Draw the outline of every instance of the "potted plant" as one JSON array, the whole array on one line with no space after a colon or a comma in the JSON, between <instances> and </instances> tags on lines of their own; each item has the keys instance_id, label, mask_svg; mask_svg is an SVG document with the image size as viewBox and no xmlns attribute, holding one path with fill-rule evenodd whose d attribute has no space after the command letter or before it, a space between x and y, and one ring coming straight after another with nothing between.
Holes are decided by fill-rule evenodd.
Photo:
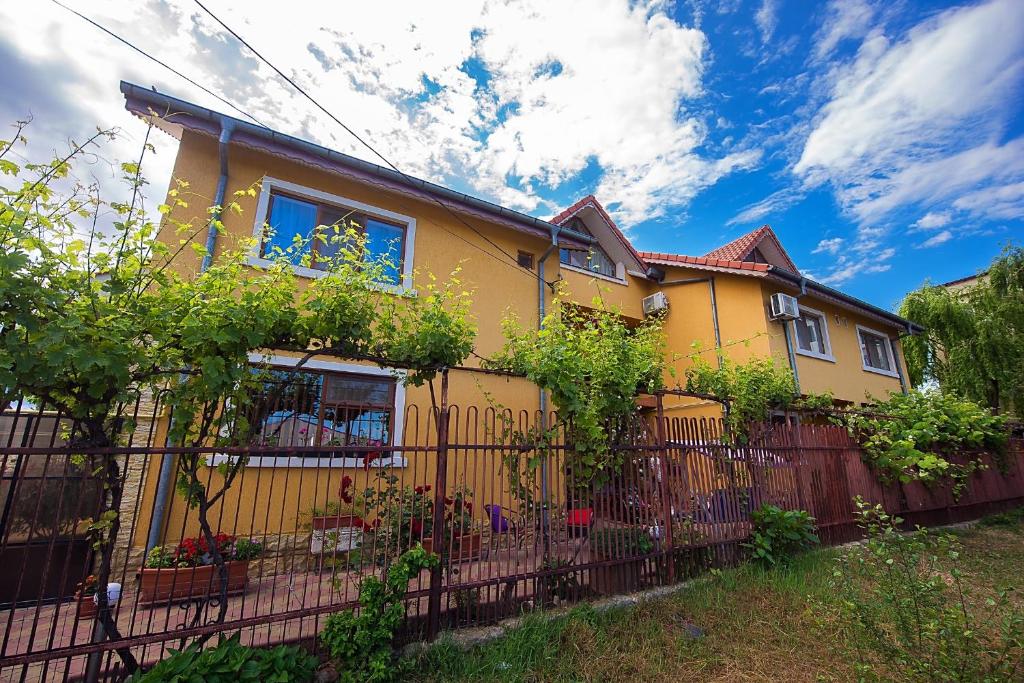
<instances>
[{"instance_id":1,"label":"potted plant","mask_svg":"<svg viewBox=\"0 0 1024 683\"><path fill-rule=\"evenodd\" d=\"M183 539L173 551L161 546L154 547L147 556L145 567L140 570L140 604L150 604L217 594L220 590L218 572L205 537ZM250 561L259 557L263 551L263 544L251 539L237 539L229 534L218 533L214 540L217 550L225 559L228 576L227 591L229 595L244 592L248 583L248 565Z\"/></svg>"},{"instance_id":2,"label":"potted plant","mask_svg":"<svg viewBox=\"0 0 1024 683\"><path fill-rule=\"evenodd\" d=\"M445 510L444 517L447 534L443 547L434 549L432 537L425 537L422 542L425 549L437 552L443 556L448 554L452 561L459 562L478 558L481 554L482 540L480 525L473 515L472 490L463 485L456 489L452 496L445 498Z\"/></svg>"},{"instance_id":3,"label":"potted plant","mask_svg":"<svg viewBox=\"0 0 1024 683\"><path fill-rule=\"evenodd\" d=\"M375 517L372 521L364 520L364 532L377 534L377 541L374 545L376 562L386 565L390 559L397 557L421 542L426 546L432 530L434 505L430 484L413 487L400 486L398 477L382 462L380 453L368 453L364 460L364 467L368 470L372 467L377 467L378 486L367 488L364 493L365 509Z\"/></svg>"},{"instance_id":4,"label":"potted plant","mask_svg":"<svg viewBox=\"0 0 1024 683\"><path fill-rule=\"evenodd\" d=\"M591 532L589 540L592 558L601 561L618 559L617 563L596 567L592 575L593 587L597 592L608 595L630 592L639 588L643 556L652 552L655 546L649 532L644 528L628 526L604 528ZM631 561L626 558L639 558Z\"/></svg>"},{"instance_id":5,"label":"potted plant","mask_svg":"<svg viewBox=\"0 0 1024 683\"><path fill-rule=\"evenodd\" d=\"M315 507L308 513L309 519L308 526L311 530L310 543L310 554L315 555L332 555L353 550L360 546L363 540L363 531L364 523L359 513L363 510L365 503L363 496L353 494L353 478L347 475L342 478L339 490L340 501L330 501L321 508Z\"/></svg>"},{"instance_id":6,"label":"potted plant","mask_svg":"<svg viewBox=\"0 0 1024 683\"><path fill-rule=\"evenodd\" d=\"M76 612L79 620L84 620L93 618L96 614L97 610L97 605L94 597L96 593L97 577L94 575L90 575L81 582L77 584L75 593L76 605Z\"/></svg>"}]
</instances>

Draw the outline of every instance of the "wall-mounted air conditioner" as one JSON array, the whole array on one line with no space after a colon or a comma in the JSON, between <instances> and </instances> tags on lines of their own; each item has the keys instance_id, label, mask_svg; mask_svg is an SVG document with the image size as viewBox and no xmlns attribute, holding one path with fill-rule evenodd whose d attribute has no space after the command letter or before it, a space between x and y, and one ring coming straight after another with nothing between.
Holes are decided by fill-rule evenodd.
<instances>
[{"instance_id":1,"label":"wall-mounted air conditioner","mask_svg":"<svg viewBox=\"0 0 1024 683\"><path fill-rule=\"evenodd\" d=\"M642 303L643 315L648 316L653 315L665 310L669 307L667 297L664 293L659 291L642 299Z\"/></svg>"},{"instance_id":2,"label":"wall-mounted air conditioner","mask_svg":"<svg viewBox=\"0 0 1024 683\"><path fill-rule=\"evenodd\" d=\"M773 320L793 320L799 318L799 309L796 297L783 293L773 293L770 298L770 318Z\"/></svg>"}]
</instances>

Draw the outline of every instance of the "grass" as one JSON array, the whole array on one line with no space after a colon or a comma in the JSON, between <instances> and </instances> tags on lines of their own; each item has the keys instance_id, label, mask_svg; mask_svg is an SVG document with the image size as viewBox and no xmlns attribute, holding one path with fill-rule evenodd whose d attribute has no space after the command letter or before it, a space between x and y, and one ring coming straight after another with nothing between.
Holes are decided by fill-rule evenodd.
<instances>
[{"instance_id":1,"label":"grass","mask_svg":"<svg viewBox=\"0 0 1024 683\"><path fill-rule=\"evenodd\" d=\"M504 638L467 651L444 639L420 656L413 669L421 681L630 681L634 680L791 681L844 681L857 679L855 655L838 645L847 636L837 615L839 595L828 586L838 549L823 549L796 557L788 567L764 570L750 564L722 571L673 595L628 607L599 613L584 604L553 620L532 614ZM981 600L1020 579L1020 568L1024 566L1024 511L987 518L983 524L956 533L962 546L961 568L976 600ZM899 671L875 671L883 679L899 680ZM1019 595L1014 599L1017 609L1024 609L1024 603ZM694 638L694 626L704 634Z\"/></svg>"}]
</instances>

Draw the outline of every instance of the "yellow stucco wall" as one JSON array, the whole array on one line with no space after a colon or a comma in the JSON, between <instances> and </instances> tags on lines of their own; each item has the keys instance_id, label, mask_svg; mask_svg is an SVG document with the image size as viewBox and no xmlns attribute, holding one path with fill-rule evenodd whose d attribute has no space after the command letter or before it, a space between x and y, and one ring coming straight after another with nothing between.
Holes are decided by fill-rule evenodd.
<instances>
[{"instance_id":1,"label":"yellow stucco wall","mask_svg":"<svg viewBox=\"0 0 1024 683\"><path fill-rule=\"evenodd\" d=\"M827 323L827 330L834 361L796 354L798 373L801 391L805 393L820 393L831 390L835 399L852 402L856 404L867 401L869 396L881 399L901 390L900 379L864 370L857 329L858 325L896 337L897 331L891 326L809 294L799 299L799 304L823 313ZM781 322L767 321L772 332L771 353L779 357L787 358L787 350ZM788 290L781 287L773 287L766 284L763 294L764 307L773 292ZM906 367L901 344L897 342L898 362L901 369ZM796 290L787 292L796 295Z\"/></svg>"},{"instance_id":2,"label":"yellow stucco wall","mask_svg":"<svg viewBox=\"0 0 1024 683\"><path fill-rule=\"evenodd\" d=\"M526 325L537 324L537 279L516 266L484 254L496 249L435 203L414 199L315 168L231 145L228 191L246 188L268 176L416 218L414 266L424 277L429 272L442 278L461 264L463 283L473 291L473 315L479 331L475 351L486 358L503 345L500 322L508 312L515 312ZM662 287L656 283L627 274L624 285L568 269L560 269L556 252L548 258L546 280L562 279L570 299L588 306L596 294L630 318L642 319L641 298L659 290L666 292L670 306L665 327L674 373L666 376L667 385L685 384L684 372L692 361L692 342L699 342L707 359L714 360L714 339L709 291L706 283ZM360 488L368 481L366 471L287 468L251 468L220 507L234 533L293 531L300 525L295 513L336 498L337 485L345 474L355 477ZM741 361L755 355L774 354L787 363L781 326L768 321L763 301L773 289L757 278L714 272L721 337L728 357ZM863 372L854 332L856 315L844 312L851 323L829 327L837 363L800 358L800 376L806 390L834 389L837 397L861 401L865 391L880 395L899 388L898 380ZM536 388L524 381L453 372L450 391L451 403L460 407L479 406L480 415L460 414L463 441L486 439L485 412L489 400L519 414L535 412L540 402ZM205 222L206 208L213 200L219 170L216 139L185 131L181 142L173 176L189 181L189 211L199 227ZM541 256L549 242L473 216L465 218L487 238L514 256L519 249ZM497 454L491 452L471 474L478 483L477 504L507 501ZM433 442L433 429L427 425L430 398L427 388L408 388L405 406L417 406L420 418L406 423L407 440L422 445ZM253 236L258 200L245 197L241 215L229 214L223 217L227 234L218 239L221 250L236 238ZM167 541L195 534L198 529L179 497L175 496L168 516ZM433 453L411 454L409 466L399 473L404 482L419 484L434 482ZM719 405L688 399L667 399L666 413L682 417L718 417ZM156 482L156 459L145 482L146 495L141 505L136 545L144 544ZM467 451L452 455L448 480L458 483L472 460ZM694 269L667 267L665 281L708 277L711 273ZM197 272L200 259L187 249L178 267L184 272ZM834 309L814 301L814 307L831 315ZM163 238L173 242L178 238L167 231ZM266 510L278 511L276 516L266 516ZM205 240L205 228L196 239ZM211 482L220 476L211 470Z\"/></svg>"}]
</instances>

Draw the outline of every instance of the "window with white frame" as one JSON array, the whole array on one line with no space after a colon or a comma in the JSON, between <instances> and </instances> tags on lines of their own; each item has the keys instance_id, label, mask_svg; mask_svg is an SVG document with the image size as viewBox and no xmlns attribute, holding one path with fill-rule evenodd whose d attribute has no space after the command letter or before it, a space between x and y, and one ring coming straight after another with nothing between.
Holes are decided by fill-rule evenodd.
<instances>
[{"instance_id":1,"label":"window with white frame","mask_svg":"<svg viewBox=\"0 0 1024 683\"><path fill-rule=\"evenodd\" d=\"M384 258L388 263L384 275L386 284L401 285L411 272L412 242L416 223L412 218L313 189L266 177L257 212L256 234L259 239L258 259L266 259L269 255L292 247L297 236L305 240L302 249L290 252L290 256L301 275L315 276L324 270L343 244L345 231L351 227L364 236L365 259L369 262Z\"/></svg>"},{"instance_id":2,"label":"window with white frame","mask_svg":"<svg viewBox=\"0 0 1024 683\"><path fill-rule=\"evenodd\" d=\"M616 264L602 247L595 242L588 250L560 248L560 262L565 265L599 274L609 278L616 278ZM576 231L594 237L580 218L575 216L567 222L566 226Z\"/></svg>"},{"instance_id":3,"label":"window with white frame","mask_svg":"<svg viewBox=\"0 0 1024 683\"><path fill-rule=\"evenodd\" d=\"M793 321L797 348L797 352L804 355L827 360L834 360L831 349L828 331L827 318L824 313L800 305L800 317Z\"/></svg>"},{"instance_id":4,"label":"window with white frame","mask_svg":"<svg viewBox=\"0 0 1024 683\"><path fill-rule=\"evenodd\" d=\"M867 371L893 376L897 375L895 362L893 356L892 347L888 336L881 332L857 325L859 343L861 348L863 368Z\"/></svg>"},{"instance_id":5,"label":"window with white frame","mask_svg":"<svg viewBox=\"0 0 1024 683\"><path fill-rule=\"evenodd\" d=\"M253 427L252 445L262 450L250 458L248 464L267 467L354 467L363 465L367 453L372 453L378 464L404 466L404 459L387 448L399 444L403 424L405 387L388 371L373 367L327 361L310 360L300 369L294 370L295 358L274 356L269 370L264 369L263 389L248 409L247 419ZM348 451L351 446L372 448L381 447L379 451ZM254 364L262 365L266 359L253 357ZM303 451L290 450L299 447L311 449Z\"/></svg>"}]
</instances>

